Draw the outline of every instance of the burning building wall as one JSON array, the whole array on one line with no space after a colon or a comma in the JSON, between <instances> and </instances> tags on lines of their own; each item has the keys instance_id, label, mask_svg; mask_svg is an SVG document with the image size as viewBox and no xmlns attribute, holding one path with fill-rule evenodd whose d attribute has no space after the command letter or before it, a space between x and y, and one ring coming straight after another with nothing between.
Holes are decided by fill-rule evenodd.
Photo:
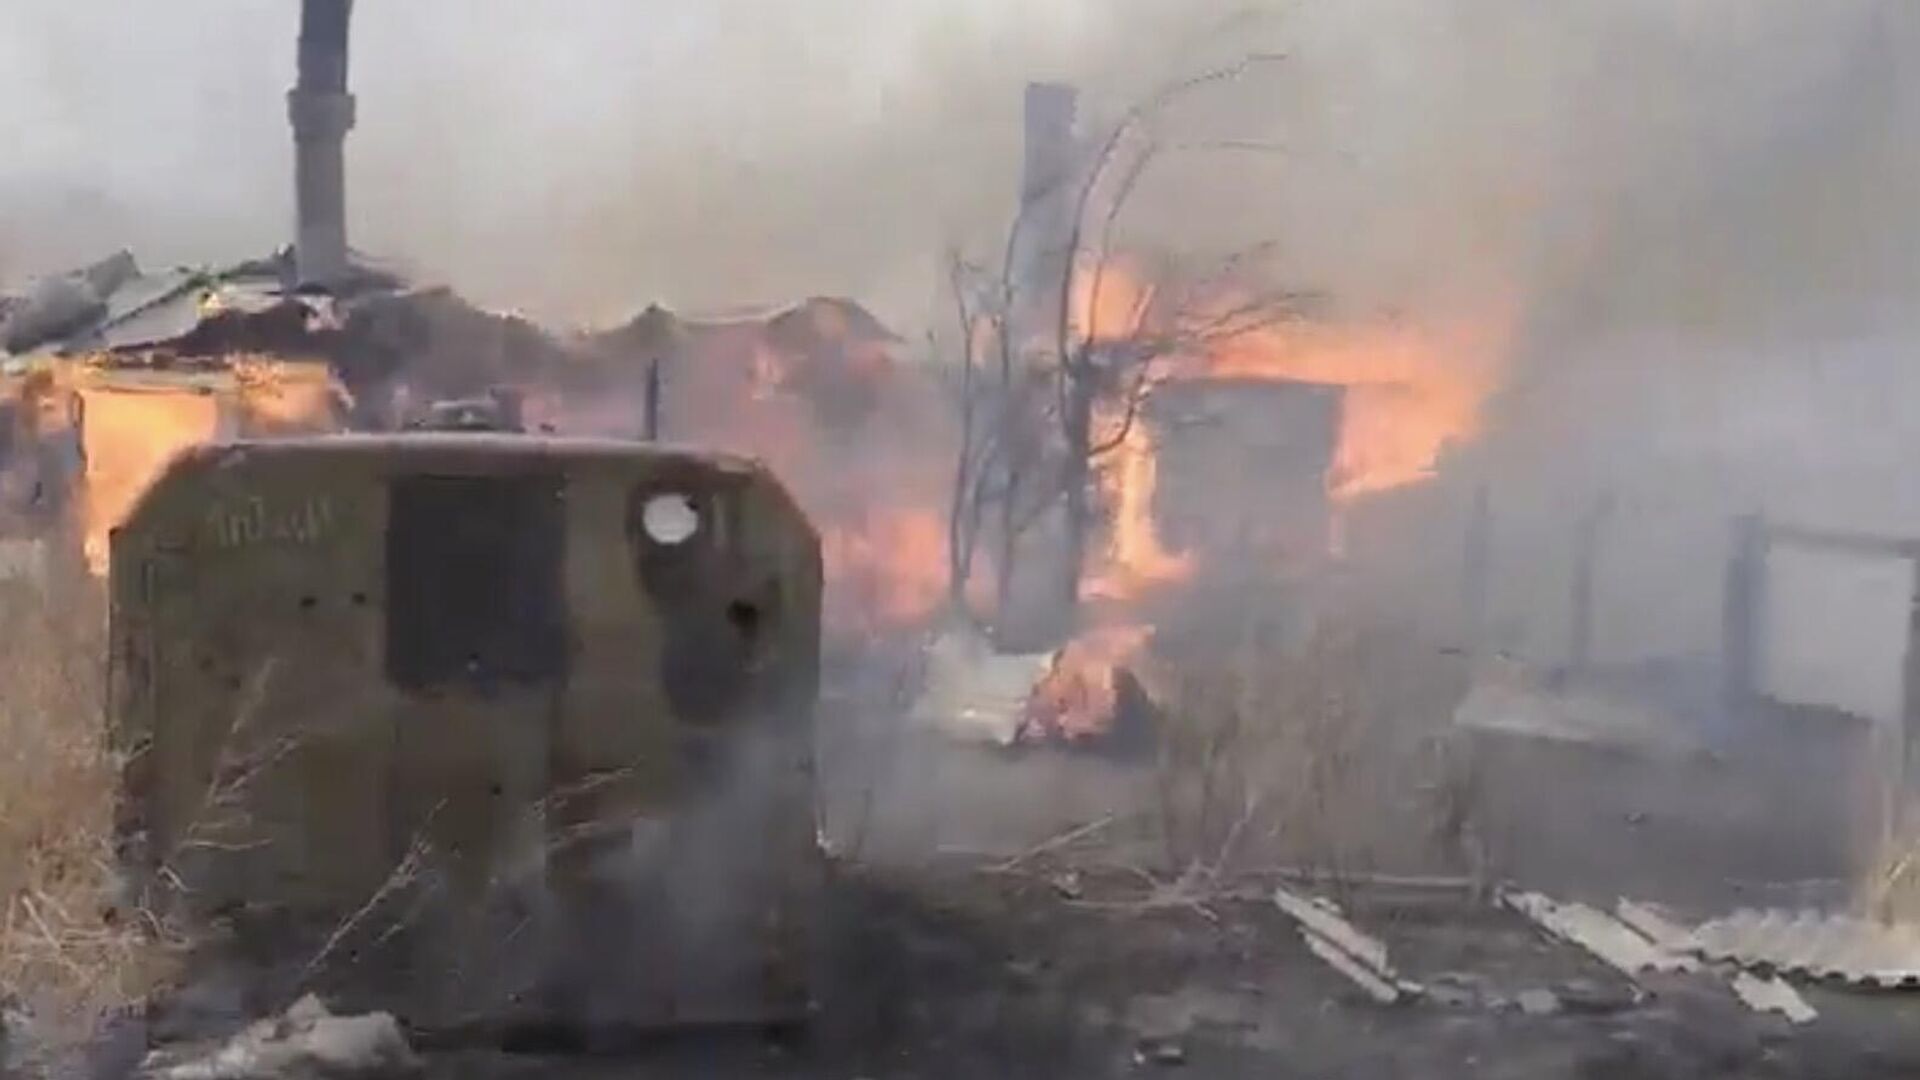
<instances>
[{"instance_id":1,"label":"burning building wall","mask_svg":"<svg viewBox=\"0 0 1920 1080\"><path fill-rule=\"evenodd\" d=\"M1275 571L1313 565L1327 554L1331 537L1330 478L1340 437L1343 391L1335 385L1229 378L1172 380L1157 387L1143 417L1158 434L1159 472L1154 516L1164 541L1175 550L1191 552L1205 563L1236 561Z\"/></svg>"},{"instance_id":2,"label":"burning building wall","mask_svg":"<svg viewBox=\"0 0 1920 1080\"><path fill-rule=\"evenodd\" d=\"M947 595L946 516L954 421L935 373L901 360L901 340L856 302L816 297L792 307L720 318L682 318L655 306L621 327L587 339L586 352L607 392L562 404L573 420L615 434L636 434L651 371L663 439L757 455L774 466L821 530L829 584L828 625L856 637L926 622L942 605Z\"/></svg>"},{"instance_id":3,"label":"burning building wall","mask_svg":"<svg viewBox=\"0 0 1920 1080\"><path fill-rule=\"evenodd\" d=\"M421 288L360 268L332 295L295 292L288 253L216 272L175 270L143 274L128 256L99 265L115 271L100 287L83 270L0 303L7 339L19 349L0 381L9 445L6 490L23 492L9 515L15 533L59 492L61 528L69 517L96 572L103 566L106 536L174 451L212 439L399 427L435 399L474 397L499 386L521 392L534 427L556 432L642 438L652 392L668 440L760 456L777 467L822 530L834 588L830 619L852 634L925 621L946 597L944 507L950 416L933 373L900 367L898 338L855 302L827 298L728 318L682 319L655 306L616 330L579 336L553 333L519 316L480 310L445 288ZM60 477L45 449L64 436L73 444Z\"/></svg>"},{"instance_id":4,"label":"burning building wall","mask_svg":"<svg viewBox=\"0 0 1920 1080\"><path fill-rule=\"evenodd\" d=\"M145 273L125 253L76 273L48 280L7 304L1 324L14 353L0 369L0 416L7 435L0 456L8 498L0 527L48 548L47 565L65 565L78 553L95 576L104 573L108 535L174 452L216 438L255 437L332 430L344 421L345 396L330 366L318 352L294 348L276 353L269 337L298 339L324 318L305 301L263 292L243 276L223 279L182 270ZM237 331L243 325L268 328L259 336Z\"/></svg>"}]
</instances>

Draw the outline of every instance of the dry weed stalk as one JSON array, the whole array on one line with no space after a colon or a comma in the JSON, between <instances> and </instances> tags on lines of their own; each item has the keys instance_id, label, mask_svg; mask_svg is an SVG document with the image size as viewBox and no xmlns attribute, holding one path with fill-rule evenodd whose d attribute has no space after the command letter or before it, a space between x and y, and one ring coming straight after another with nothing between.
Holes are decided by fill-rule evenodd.
<instances>
[{"instance_id":1,"label":"dry weed stalk","mask_svg":"<svg viewBox=\"0 0 1920 1080\"><path fill-rule=\"evenodd\" d=\"M1888 778L1879 794L1882 826L1871 862L1858 893L1859 905L1868 916L1886 922L1920 922L1920 829L1914 825L1920 818L1920 806L1898 794L1898 780Z\"/></svg>"},{"instance_id":2,"label":"dry weed stalk","mask_svg":"<svg viewBox=\"0 0 1920 1080\"><path fill-rule=\"evenodd\" d=\"M406 852L393 869L362 905L339 922L303 968L297 981L302 988L319 972L343 942L369 919L390 899L412 886L420 878L433 849L427 834L433 820L444 805L444 800L429 812L427 819L414 834ZM382 943L403 930L411 917L403 917L392 921L376 940ZM420 904L416 904L413 914L417 915Z\"/></svg>"},{"instance_id":3,"label":"dry weed stalk","mask_svg":"<svg viewBox=\"0 0 1920 1080\"><path fill-rule=\"evenodd\" d=\"M340 919L297 975L288 995L304 992L324 973L349 939L368 931L367 949L377 949L432 914L449 880L431 836L433 824L447 804L444 799L432 807L411 838L409 846L385 878L356 909ZM647 762L638 759L620 767L596 771L572 783L557 787L524 809L527 821L542 824L541 843L513 865L490 877L486 891L468 913L513 909L515 895L545 887L546 866L553 857L631 827L631 818L593 816L555 829L550 823L577 814L577 805L606 789L634 777ZM504 944L519 936L532 923L532 916L523 916L496 944ZM460 948L461 953L485 951L475 942L473 948ZM449 981L459 981L463 972L449 972Z\"/></svg>"},{"instance_id":4,"label":"dry weed stalk","mask_svg":"<svg viewBox=\"0 0 1920 1080\"><path fill-rule=\"evenodd\" d=\"M1328 872L1335 881L1367 862L1374 793L1381 778L1372 754L1374 717L1367 693L1370 642L1352 627L1331 620L1315 628L1302 646L1287 648L1249 617L1232 646L1183 663L1172 681L1175 688L1156 778L1164 858L1176 881L1215 886L1254 864L1277 857Z\"/></svg>"},{"instance_id":5,"label":"dry weed stalk","mask_svg":"<svg viewBox=\"0 0 1920 1080\"><path fill-rule=\"evenodd\" d=\"M278 666L277 658L270 658L259 666L244 686L233 718L222 736L209 782L181 837L161 861L161 878L188 892L179 864L189 853L199 851L232 851L257 846L261 841L241 843L223 838L244 830L249 821L245 797L261 775L299 747L302 738L292 732L250 747L249 738L267 696L268 687Z\"/></svg>"},{"instance_id":6,"label":"dry weed stalk","mask_svg":"<svg viewBox=\"0 0 1920 1080\"><path fill-rule=\"evenodd\" d=\"M118 880L114 866L113 817L122 764L109 745L103 714L104 622L95 596L58 610L37 593L11 583L0 584L0 628L8 647L0 657L0 995L34 1017L34 1040L48 1052L84 1043L104 1016L136 1003L171 975L180 952L180 941L161 920L143 910L127 913L116 910Z\"/></svg>"},{"instance_id":7,"label":"dry weed stalk","mask_svg":"<svg viewBox=\"0 0 1920 1080\"><path fill-rule=\"evenodd\" d=\"M873 674L881 685L864 706L889 719L877 740L860 725L844 726L833 756L840 762L858 761L861 769L857 780L849 777L847 782L858 783L858 800L844 854L849 861L858 862L865 851L880 798L881 781L891 772L901 753L903 724L896 721L907 716L927 684L928 645L920 640L904 651L868 650L875 659L862 662L882 664Z\"/></svg>"}]
</instances>

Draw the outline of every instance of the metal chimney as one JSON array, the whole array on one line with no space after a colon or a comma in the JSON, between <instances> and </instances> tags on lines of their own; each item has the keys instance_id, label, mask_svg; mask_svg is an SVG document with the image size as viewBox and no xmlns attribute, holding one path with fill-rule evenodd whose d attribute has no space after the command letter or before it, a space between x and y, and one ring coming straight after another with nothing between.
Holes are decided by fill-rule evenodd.
<instances>
[{"instance_id":1,"label":"metal chimney","mask_svg":"<svg viewBox=\"0 0 1920 1080\"><path fill-rule=\"evenodd\" d=\"M1056 337L1060 320L1061 284L1070 267L1069 248L1076 203L1075 182L1081 172L1082 151L1075 133L1078 93L1072 85L1035 82L1026 87L1024 103L1024 144L1019 211L1013 243L1010 286L1013 295L1008 328L1021 352L1046 348Z\"/></svg>"},{"instance_id":2,"label":"metal chimney","mask_svg":"<svg viewBox=\"0 0 1920 1080\"><path fill-rule=\"evenodd\" d=\"M295 271L298 284L327 286L338 282L348 269L344 175L344 145L347 132L355 125L356 101L347 90L349 24L354 0L302 0L296 84L288 95L288 113L295 140L296 222Z\"/></svg>"},{"instance_id":3,"label":"metal chimney","mask_svg":"<svg viewBox=\"0 0 1920 1080\"><path fill-rule=\"evenodd\" d=\"M1077 91L1072 85L1036 82L1028 85L1025 92L1024 125L1025 140L1021 200L1024 206L1046 198L1065 182L1075 165L1074 127L1077 109Z\"/></svg>"}]
</instances>

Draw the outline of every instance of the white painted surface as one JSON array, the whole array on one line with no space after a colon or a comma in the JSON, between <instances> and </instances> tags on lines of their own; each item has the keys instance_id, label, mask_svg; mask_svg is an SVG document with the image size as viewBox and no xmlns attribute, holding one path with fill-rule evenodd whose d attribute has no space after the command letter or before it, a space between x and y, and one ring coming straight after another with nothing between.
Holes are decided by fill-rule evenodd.
<instances>
[{"instance_id":1,"label":"white painted surface","mask_svg":"<svg viewBox=\"0 0 1920 1080\"><path fill-rule=\"evenodd\" d=\"M1903 669L1914 580L1914 562L1905 558L1816 550L1782 544L1769 551L1765 575L1760 674L1762 692L1782 703L1831 708L1888 725L1900 723L1904 689Z\"/></svg>"},{"instance_id":2,"label":"white painted surface","mask_svg":"<svg viewBox=\"0 0 1920 1080\"><path fill-rule=\"evenodd\" d=\"M644 527L650 538L661 544L672 546L685 542L699 529L699 516L689 497L683 494L672 493L653 496L644 505L642 514Z\"/></svg>"},{"instance_id":3,"label":"white painted surface","mask_svg":"<svg viewBox=\"0 0 1920 1080\"><path fill-rule=\"evenodd\" d=\"M1793 987L1775 976L1759 976L1743 971L1735 975L1730 984L1732 991L1746 1004L1756 1012L1778 1012L1792 1023L1805 1024L1817 1018L1818 1013Z\"/></svg>"},{"instance_id":4,"label":"white painted surface","mask_svg":"<svg viewBox=\"0 0 1920 1080\"><path fill-rule=\"evenodd\" d=\"M1037 684L1049 673L1053 654L997 654L982 636L966 630L952 630L935 639L928 651L925 690L910 712L910 720L964 741L1011 745L1017 737L1028 702Z\"/></svg>"}]
</instances>

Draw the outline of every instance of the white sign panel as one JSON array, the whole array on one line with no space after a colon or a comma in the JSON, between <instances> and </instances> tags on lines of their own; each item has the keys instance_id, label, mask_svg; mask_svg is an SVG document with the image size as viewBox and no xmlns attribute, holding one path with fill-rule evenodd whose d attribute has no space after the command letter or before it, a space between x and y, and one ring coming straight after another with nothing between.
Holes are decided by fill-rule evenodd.
<instances>
[{"instance_id":1,"label":"white sign panel","mask_svg":"<svg viewBox=\"0 0 1920 1080\"><path fill-rule=\"evenodd\" d=\"M1903 713L1904 667L1915 572L1912 559L1778 544L1769 550L1764 583L1759 672L1762 692L1782 703L1835 709L1888 725L1898 725Z\"/></svg>"}]
</instances>

